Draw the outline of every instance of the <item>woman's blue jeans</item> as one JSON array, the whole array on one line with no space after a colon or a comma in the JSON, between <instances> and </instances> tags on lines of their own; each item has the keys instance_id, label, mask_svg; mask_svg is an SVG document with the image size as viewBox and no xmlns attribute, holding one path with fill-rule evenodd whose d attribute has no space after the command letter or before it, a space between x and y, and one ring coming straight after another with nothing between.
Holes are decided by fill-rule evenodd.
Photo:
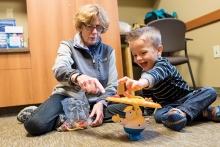
<instances>
[{"instance_id":1,"label":"woman's blue jeans","mask_svg":"<svg viewBox=\"0 0 220 147\"><path fill-rule=\"evenodd\" d=\"M187 95L176 101L171 102L163 104L162 107L162 108L156 110L155 114L154 115L155 121L158 123L162 123L161 118L161 116L165 113L166 113L173 108L176 108L181 110L187 114L188 115L187 120L188 118L188 122L192 121L196 119L200 119L198 120L205 119L203 120L207 119L202 116L202 112L216 100L217 96L217 94L215 90L211 87L203 87L205 88L201 88L192 92Z\"/></svg>"},{"instance_id":2,"label":"woman's blue jeans","mask_svg":"<svg viewBox=\"0 0 220 147\"><path fill-rule=\"evenodd\" d=\"M64 114L63 106L61 102L63 100L68 97L63 95L57 94L53 94L55 95L52 95L33 112L31 116L30 115L26 121L25 120L24 126L27 132L33 136L40 135L50 132L55 129L54 127L56 120L60 114ZM104 116L103 122L112 122L112 116L116 114L118 114L122 117L126 116L124 115L126 114L122 111L128 106L124 104L113 103L109 103L108 106L103 108L103 112ZM94 105L90 105L92 110L92 106Z\"/></svg>"}]
</instances>

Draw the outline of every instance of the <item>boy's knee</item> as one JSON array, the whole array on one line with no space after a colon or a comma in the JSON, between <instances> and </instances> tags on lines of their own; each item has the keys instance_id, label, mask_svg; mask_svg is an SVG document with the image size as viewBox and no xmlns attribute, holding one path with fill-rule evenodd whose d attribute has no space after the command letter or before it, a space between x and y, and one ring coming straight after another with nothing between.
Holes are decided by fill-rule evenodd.
<instances>
[{"instance_id":1,"label":"boy's knee","mask_svg":"<svg viewBox=\"0 0 220 147\"><path fill-rule=\"evenodd\" d=\"M194 91L195 95L196 93L200 93L206 96L208 98L213 100L211 101L215 101L217 97L217 93L215 89L213 87L207 86L208 87L204 87Z\"/></svg>"},{"instance_id":2,"label":"boy's knee","mask_svg":"<svg viewBox=\"0 0 220 147\"><path fill-rule=\"evenodd\" d=\"M213 100L214 101L215 101L217 97L217 93L215 89L212 87L208 86L203 88L205 89L205 90L209 98Z\"/></svg>"},{"instance_id":3,"label":"boy's knee","mask_svg":"<svg viewBox=\"0 0 220 147\"><path fill-rule=\"evenodd\" d=\"M213 97L215 100L217 97L217 93L215 89L211 87L209 87L209 89L211 97Z\"/></svg>"}]
</instances>

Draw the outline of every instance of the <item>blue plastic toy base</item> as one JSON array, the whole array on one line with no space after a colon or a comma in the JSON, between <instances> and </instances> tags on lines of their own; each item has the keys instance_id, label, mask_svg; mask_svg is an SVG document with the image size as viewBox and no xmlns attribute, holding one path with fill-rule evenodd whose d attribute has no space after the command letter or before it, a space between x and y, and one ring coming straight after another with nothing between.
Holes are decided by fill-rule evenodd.
<instances>
[{"instance_id":1,"label":"blue plastic toy base","mask_svg":"<svg viewBox=\"0 0 220 147\"><path fill-rule=\"evenodd\" d=\"M140 134L129 134L128 138L132 141L139 141L142 137L142 135Z\"/></svg>"},{"instance_id":2,"label":"blue plastic toy base","mask_svg":"<svg viewBox=\"0 0 220 147\"><path fill-rule=\"evenodd\" d=\"M124 127L125 132L130 135L127 137L132 141L139 141L142 137L141 132L145 129L136 129L128 128Z\"/></svg>"}]
</instances>

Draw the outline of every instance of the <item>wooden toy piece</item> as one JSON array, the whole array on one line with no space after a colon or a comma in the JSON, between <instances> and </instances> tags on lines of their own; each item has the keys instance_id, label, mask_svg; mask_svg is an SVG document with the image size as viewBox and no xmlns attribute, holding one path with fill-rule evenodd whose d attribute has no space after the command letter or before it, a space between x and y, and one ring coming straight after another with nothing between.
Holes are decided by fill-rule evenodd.
<instances>
[{"instance_id":1,"label":"wooden toy piece","mask_svg":"<svg viewBox=\"0 0 220 147\"><path fill-rule=\"evenodd\" d=\"M128 91L126 91L122 94L126 97L131 98L131 96Z\"/></svg>"}]
</instances>

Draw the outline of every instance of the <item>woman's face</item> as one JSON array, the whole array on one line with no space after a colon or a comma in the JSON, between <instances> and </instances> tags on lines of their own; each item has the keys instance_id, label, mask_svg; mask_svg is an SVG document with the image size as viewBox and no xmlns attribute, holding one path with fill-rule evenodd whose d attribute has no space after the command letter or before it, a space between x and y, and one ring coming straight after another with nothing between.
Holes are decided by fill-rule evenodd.
<instances>
[{"instance_id":1,"label":"woman's face","mask_svg":"<svg viewBox=\"0 0 220 147\"><path fill-rule=\"evenodd\" d=\"M92 24L83 24L82 27L81 32L82 30L82 38L84 42L84 43L86 46L90 46L94 44L98 41L100 35L103 29L103 28L98 18L99 17L95 17L95 18Z\"/></svg>"}]
</instances>

